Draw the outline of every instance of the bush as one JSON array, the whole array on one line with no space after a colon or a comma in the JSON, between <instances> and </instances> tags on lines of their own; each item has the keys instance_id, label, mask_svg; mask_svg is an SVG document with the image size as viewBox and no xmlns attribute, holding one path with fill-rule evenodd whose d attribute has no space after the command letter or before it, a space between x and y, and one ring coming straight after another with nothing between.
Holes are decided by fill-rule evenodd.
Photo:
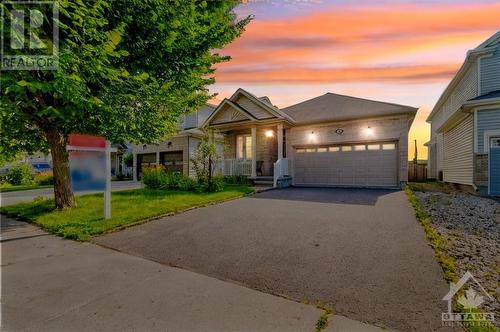
<instances>
[{"instance_id":1,"label":"bush","mask_svg":"<svg viewBox=\"0 0 500 332\"><path fill-rule=\"evenodd\" d=\"M41 172L35 175L34 178L35 182L40 185L52 185L54 184L53 173L52 171L44 171L46 172Z\"/></svg>"},{"instance_id":2,"label":"bush","mask_svg":"<svg viewBox=\"0 0 500 332\"><path fill-rule=\"evenodd\" d=\"M250 181L247 176L243 175L231 175L227 176L223 176L225 177L223 179L226 184L243 185L247 185L250 184Z\"/></svg>"},{"instance_id":3,"label":"bush","mask_svg":"<svg viewBox=\"0 0 500 332\"><path fill-rule=\"evenodd\" d=\"M30 165L25 163L21 163L16 165L8 172L6 177L7 181L12 185L28 185L34 183L34 173Z\"/></svg>"},{"instance_id":4,"label":"bush","mask_svg":"<svg viewBox=\"0 0 500 332\"><path fill-rule=\"evenodd\" d=\"M210 180L202 180L198 181L197 191L200 192L215 192L222 191L224 188L224 178L222 177L216 176L218 177L214 177Z\"/></svg>"},{"instance_id":5,"label":"bush","mask_svg":"<svg viewBox=\"0 0 500 332\"><path fill-rule=\"evenodd\" d=\"M142 181L146 187L157 189L165 189L187 191L192 191L197 190L198 185L196 181L189 177L185 176L178 172L166 172L162 166L152 166L144 169L142 173Z\"/></svg>"}]
</instances>

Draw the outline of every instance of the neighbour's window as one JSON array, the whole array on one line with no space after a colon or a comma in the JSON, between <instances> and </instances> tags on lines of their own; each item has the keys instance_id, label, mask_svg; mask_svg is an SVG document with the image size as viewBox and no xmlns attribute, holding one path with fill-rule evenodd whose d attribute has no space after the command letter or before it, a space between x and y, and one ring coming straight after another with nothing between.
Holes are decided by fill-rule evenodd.
<instances>
[{"instance_id":1,"label":"neighbour's window","mask_svg":"<svg viewBox=\"0 0 500 332\"><path fill-rule=\"evenodd\" d=\"M364 145L355 145L354 148L355 151L362 151L366 150L366 146Z\"/></svg>"},{"instance_id":2,"label":"neighbour's window","mask_svg":"<svg viewBox=\"0 0 500 332\"><path fill-rule=\"evenodd\" d=\"M340 149L340 147L336 146L331 146L333 147L329 147L329 151L332 152L338 152Z\"/></svg>"},{"instance_id":3,"label":"neighbour's window","mask_svg":"<svg viewBox=\"0 0 500 332\"><path fill-rule=\"evenodd\" d=\"M368 145L367 146L368 150L378 150L380 149L380 145L378 144L370 144Z\"/></svg>"},{"instance_id":4,"label":"neighbour's window","mask_svg":"<svg viewBox=\"0 0 500 332\"><path fill-rule=\"evenodd\" d=\"M342 151L352 151L352 146L342 146Z\"/></svg>"},{"instance_id":5,"label":"neighbour's window","mask_svg":"<svg viewBox=\"0 0 500 332\"><path fill-rule=\"evenodd\" d=\"M318 152L327 152L328 149L325 147L320 147L322 148L318 148L317 151Z\"/></svg>"},{"instance_id":6,"label":"neighbour's window","mask_svg":"<svg viewBox=\"0 0 500 332\"><path fill-rule=\"evenodd\" d=\"M307 151L305 152L316 152L316 149L314 148L309 148L305 150Z\"/></svg>"},{"instance_id":7,"label":"neighbour's window","mask_svg":"<svg viewBox=\"0 0 500 332\"><path fill-rule=\"evenodd\" d=\"M395 149L395 145L394 143L391 143L387 144L382 144L382 149L385 150L393 150Z\"/></svg>"}]
</instances>

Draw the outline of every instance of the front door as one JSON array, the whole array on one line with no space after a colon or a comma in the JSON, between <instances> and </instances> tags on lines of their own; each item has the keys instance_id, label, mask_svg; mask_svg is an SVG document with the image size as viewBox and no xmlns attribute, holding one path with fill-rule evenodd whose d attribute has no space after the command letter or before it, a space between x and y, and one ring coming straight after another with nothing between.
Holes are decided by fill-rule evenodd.
<instances>
[{"instance_id":1,"label":"front door","mask_svg":"<svg viewBox=\"0 0 500 332\"><path fill-rule=\"evenodd\" d=\"M489 194L495 196L500 196L500 137L495 137L490 139L489 162Z\"/></svg>"}]
</instances>

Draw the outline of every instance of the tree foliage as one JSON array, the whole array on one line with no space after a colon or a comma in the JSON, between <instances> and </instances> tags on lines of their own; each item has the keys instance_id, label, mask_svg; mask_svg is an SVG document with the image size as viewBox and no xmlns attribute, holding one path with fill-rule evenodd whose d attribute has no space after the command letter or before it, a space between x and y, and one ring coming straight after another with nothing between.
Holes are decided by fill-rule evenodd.
<instances>
[{"instance_id":1,"label":"tree foliage","mask_svg":"<svg viewBox=\"0 0 500 332\"><path fill-rule=\"evenodd\" d=\"M68 134L76 132L104 136L113 141L120 142L124 141L148 143L158 141L174 132L180 115L197 109L210 98L207 86L214 82L213 64L230 59L215 52L239 36L250 18L237 21L233 10L239 1L129 0L57 0L60 21L46 21L41 28L49 36L54 23L59 26L58 68L52 71L3 71L0 79L1 93L0 120L2 124L2 134L0 138L0 154L6 156L15 154L20 151L31 152L50 149L53 157L56 201L57 207L72 206L71 196L64 202L58 203L58 195L69 194L68 156L63 148L67 142ZM7 18L12 10L24 6L1 3ZM5 22L5 34L9 35L9 22Z\"/></svg>"}]
</instances>

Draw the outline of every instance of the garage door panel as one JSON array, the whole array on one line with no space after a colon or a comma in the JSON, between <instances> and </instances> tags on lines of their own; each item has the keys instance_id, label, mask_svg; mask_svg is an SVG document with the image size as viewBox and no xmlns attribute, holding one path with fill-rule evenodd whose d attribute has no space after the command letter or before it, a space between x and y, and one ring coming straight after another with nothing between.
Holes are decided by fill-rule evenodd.
<instances>
[{"instance_id":1,"label":"garage door panel","mask_svg":"<svg viewBox=\"0 0 500 332\"><path fill-rule=\"evenodd\" d=\"M379 144L373 142L373 145L363 147L363 144L357 144L357 151L355 148L356 143L352 145L352 151L337 151L296 153L294 160L294 183L298 185L316 185L374 187L393 187L398 185L398 148L390 150L381 150ZM397 144L393 142L393 148Z\"/></svg>"}]
</instances>

